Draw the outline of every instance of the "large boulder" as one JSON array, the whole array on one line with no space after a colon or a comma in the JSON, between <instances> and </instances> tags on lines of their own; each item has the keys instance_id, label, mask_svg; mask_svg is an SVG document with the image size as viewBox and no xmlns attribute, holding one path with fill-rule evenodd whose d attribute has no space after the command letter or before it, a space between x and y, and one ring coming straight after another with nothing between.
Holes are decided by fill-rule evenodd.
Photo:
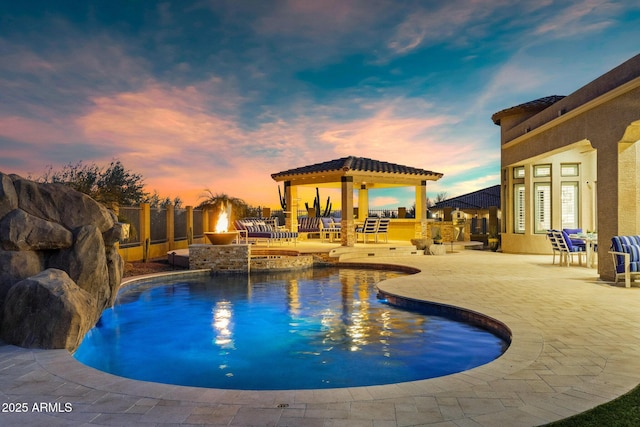
<instances>
[{"instance_id":1,"label":"large boulder","mask_svg":"<svg viewBox=\"0 0 640 427\"><path fill-rule=\"evenodd\" d=\"M18 206L18 201L17 194L13 185L11 178L7 175L0 173L0 218L4 217L7 213L17 208Z\"/></svg>"},{"instance_id":2,"label":"large boulder","mask_svg":"<svg viewBox=\"0 0 640 427\"><path fill-rule=\"evenodd\" d=\"M100 313L96 306L94 299L89 293L79 288L65 272L57 269L47 269L14 285L7 294L0 332L0 337L8 343L29 348L59 349L64 348L70 351L76 350L86 333L96 322Z\"/></svg>"},{"instance_id":3,"label":"large boulder","mask_svg":"<svg viewBox=\"0 0 640 427\"><path fill-rule=\"evenodd\" d=\"M3 249L8 250L20 251L33 250L47 250L62 249L71 247L73 242L73 237L72 232L60 224L42 219L32 215L20 209L15 209L5 216L0 221L0 240Z\"/></svg>"},{"instance_id":4,"label":"large boulder","mask_svg":"<svg viewBox=\"0 0 640 427\"><path fill-rule=\"evenodd\" d=\"M2 318L2 309L5 297L11 287L20 281L37 274L44 269L44 257L42 253L31 251L8 251L0 250L0 322Z\"/></svg>"},{"instance_id":5,"label":"large boulder","mask_svg":"<svg viewBox=\"0 0 640 427\"><path fill-rule=\"evenodd\" d=\"M111 228L117 220L114 213L110 211L87 195L62 184L42 184L27 180L15 175L11 175L12 180L17 194L20 208L33 215L41 218L59 223L71 230L83 225L90 224L96 225L101 232L105 232Z\"/></svg>"},{"instance_id":6,"label":"large boulder","mask_svg":"<svg viewBox=\"0 0 640 427\"><path fill-rule=\"evenodd\" d=\"M125 224L120 222L116 222L113 227L106 231L102 235L105 246L110 247L121 241L126 240L129 236L129 224ZM125 226L127 227L125 230Z\"/></svg>"},{"instance_id":7,"label":"large boulder","mask_svg":"<svg viewBox=\"0 0 640 427\"><path fill-rule=\"evenodd\" d=\"M118 289L119 289L124 272L125 263L115 246L106 246L106 255L109 283L109 287L111 291L110 297L105 307L111 307L115 302Z\"/></svg>"},{"instance_id":8,"label":"large boulder","mask_svg":"<svg viewBox=\"0 0 640 427\"><path fill-rule=\"evenodd\" d=\"M101 311L105 308L111 299L112 290L109 281L105 248L100 231L93 225L87 225L76 229L73 247L67 250L59 251L49 258L48 267L60 269L66 271L79 287L94 296Z\"/></svg>"},{"instance_id":9,"label":"large boulder","mask_svg":"<svg viewBox=\"0 0 640 427\"><path fill-rule=\"evenodd\" d=\"M124 266L116 245L123 232L121 224L117 223L115 214L86 195L60 184L41 184L24 179L16 175L0 174L0 334L9 342L30 347L75 349L88 329L92 327L104 308L112 305L121 282Z\"/></svg>"}]
</instances>

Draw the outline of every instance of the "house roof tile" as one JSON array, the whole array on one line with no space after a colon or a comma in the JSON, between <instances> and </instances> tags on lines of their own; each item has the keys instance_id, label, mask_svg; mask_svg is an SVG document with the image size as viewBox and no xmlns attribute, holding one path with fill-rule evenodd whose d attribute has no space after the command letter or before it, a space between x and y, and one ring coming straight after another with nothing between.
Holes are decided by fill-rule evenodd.
<instances>
[{"instance_id":1,"label":"house roof tile","mask_svg":"<svg viewBox=\"0 0 640 427\"><path fill-rule=\"evenodd\" d=\"M528 112L536 113L545 109L564 98L566 96L553 95L534 100L505 109L495 113L491 117L495 125L499 125L502 118L510 115Z\"/></svg>"},{"instance_id":2,"label":"house roof tile","mask_svg":"<svg viewBox=\"0 0 640 427\"><path fill-rule=\"evenodd\" d=\"M446 207L465 209L487 209L492 206L500 207L500 185L497 185L448 199L434 204L432 208L437 209L442 209Z\"/></svg>"}]
</instances>

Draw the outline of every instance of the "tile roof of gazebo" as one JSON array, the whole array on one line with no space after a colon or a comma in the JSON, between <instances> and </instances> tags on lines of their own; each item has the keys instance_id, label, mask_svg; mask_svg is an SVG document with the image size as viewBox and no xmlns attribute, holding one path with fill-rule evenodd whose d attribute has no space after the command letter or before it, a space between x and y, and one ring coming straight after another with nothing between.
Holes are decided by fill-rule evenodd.
<instances>
[{"instance_id":1,"label":"tile roof of gazebo","mask_svg":"<svg viewBox=\"0 0 640 427\"><path fill-rule=\"evenodd\" d=\"M275 181L291 181L297 185L325 183L339 183L342 176L352 176L355 183L367 182L373 184L382 184L386 186L397 186L416 185L425 180L439 180L444 174L423 169L360 157L350 156L337 159L278 172L271 175Z\"/></svg>"}]
</instances>

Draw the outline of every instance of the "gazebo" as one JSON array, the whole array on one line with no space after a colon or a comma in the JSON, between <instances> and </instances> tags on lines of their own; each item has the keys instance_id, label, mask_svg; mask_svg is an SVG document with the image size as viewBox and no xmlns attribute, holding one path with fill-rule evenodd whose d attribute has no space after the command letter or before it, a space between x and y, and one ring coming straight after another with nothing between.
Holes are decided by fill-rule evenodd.
<instances>
[{"instance_id":1,"label":"gazebo","mask_svg":"<svg viewBox=\"0 0 640 427\"><path fill-rule=\"evenodd\" d=\"M297 230L297 215L298 205L297 186L312 186L341 189L341 242L342 246L354 246L356 241L355 228L355 220L365 220L369 212L368 189L415 186L416 208L415 219L405 221L404 227L412 225L412 237L425 237L427 233L427 208L426 185L427 181L435 181L441 178L444 174L417 168L360 157L349 156L341 158L275 173L271 175L275 181L284 183L287 210L286 225L292 230ZM354 218L354 189L358 189L358 218Z\"/></svg>"}]
</instances>

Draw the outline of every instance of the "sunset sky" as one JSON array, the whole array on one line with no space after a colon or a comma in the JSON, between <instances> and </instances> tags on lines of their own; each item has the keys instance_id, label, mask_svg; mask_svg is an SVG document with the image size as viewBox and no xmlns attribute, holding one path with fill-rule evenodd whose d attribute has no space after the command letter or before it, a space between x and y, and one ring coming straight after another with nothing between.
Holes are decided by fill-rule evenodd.
<instances>
[{"instance_id":1,"label":"sunset sky","mask_svg":"<svg viewBox=\"0 0 640 427\"><path fill-rule=\"evenodd\" d=\"M48 169L80 161L106 166L114 159L145 178L146 189L196 206L204 189L241 198L254 205L278 207L278 187L269 174L292 168L353 155L441 172L445 177L427 186L430 199L440 192L455 196L499 183L499 129L489 118L499 110L548 95L566 95L640 52L640 4L632 1L578 0L555 1L467 0L309 0L53 1L42 1L2 1L0 9L0 172L39 177ZM372 192L370 207L412 206L414 189Z\"/></svg>"}]
</instances>

